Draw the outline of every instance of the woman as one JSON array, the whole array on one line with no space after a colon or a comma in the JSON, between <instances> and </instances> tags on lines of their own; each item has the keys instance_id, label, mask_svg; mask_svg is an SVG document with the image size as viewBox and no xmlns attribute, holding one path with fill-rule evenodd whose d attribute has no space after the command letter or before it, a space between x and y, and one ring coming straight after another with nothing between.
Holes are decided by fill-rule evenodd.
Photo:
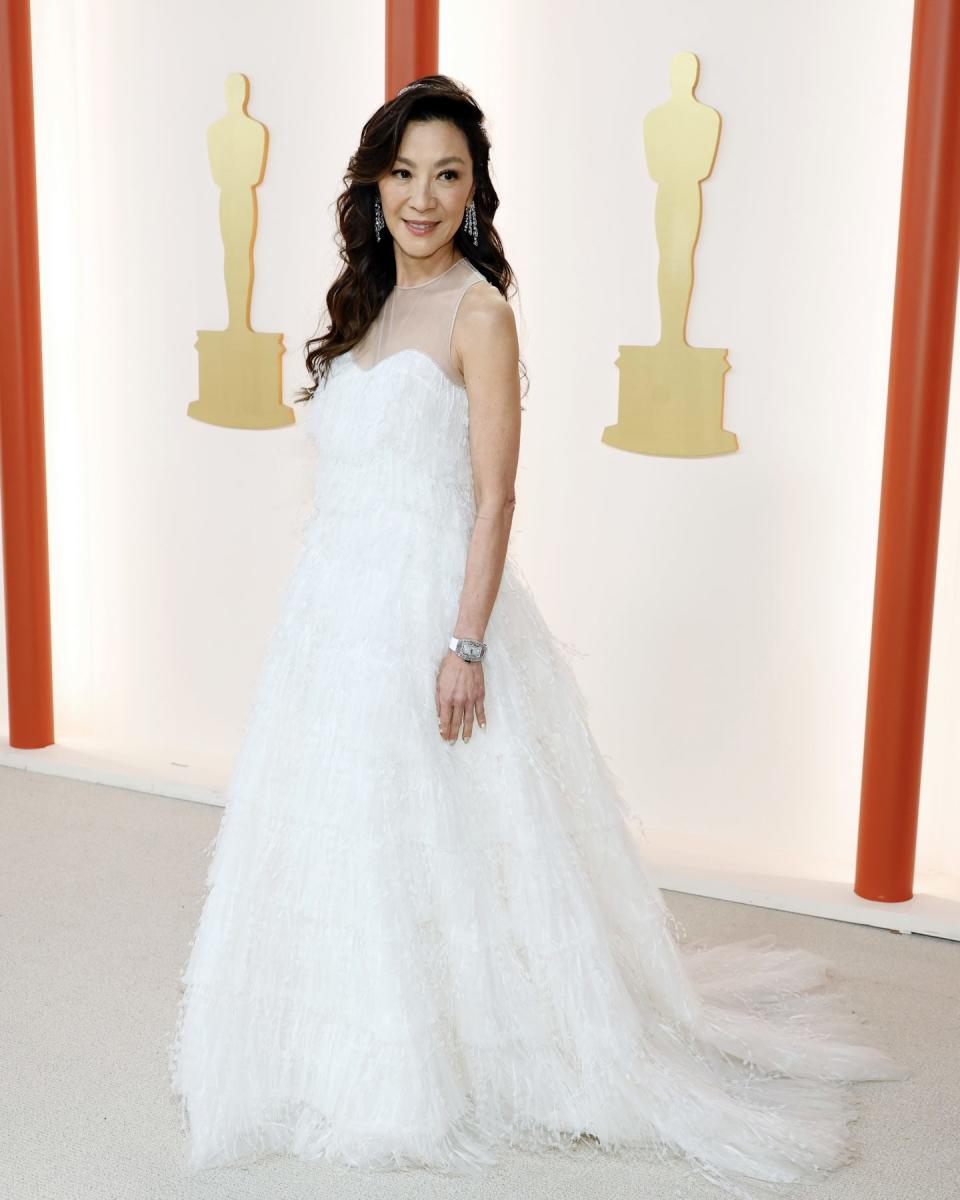
<instances>
[{"instance_id":1,"label":"woman","mask_svg":"<svg viewBox=\"0 0 960 1200\"><path fill-rule=\"evenodd\" d=\"M318 461L313 511L259 680L209 867L206 897L186 970L170 1067L195 1170L281 1152L361 1166L480 1171L505 1147L670 1156L736 1195L751 1196L748 1180L802 1180L850 1160L853 1107L846 1081L903 1077L903 1072L865 1039L841 996L824 988L828 963L806 950L776 948L769 937L698 950L687 946L637 853L628 807L589 730L585 704L570 667L508 552L521 413L517 332L507 294L513 277L492 222L497 206L482 113L469 93L447 77L430 75L403 89L367 122L338 204L343 269L327 294L328 331L308 344L308 422Z\"/></svg>"}]
</instances>

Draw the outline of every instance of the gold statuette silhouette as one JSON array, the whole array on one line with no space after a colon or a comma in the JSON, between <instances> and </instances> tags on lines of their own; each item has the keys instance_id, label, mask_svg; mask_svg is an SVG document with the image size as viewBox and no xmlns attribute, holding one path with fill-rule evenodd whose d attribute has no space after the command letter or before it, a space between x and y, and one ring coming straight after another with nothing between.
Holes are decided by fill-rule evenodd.
<instances>
[{"instance_id":1,"label":"gold statuette silhouette","mask_svg":"<svg viewBox=\"0 0 960 1200\"><path fill-rule=\"evenodd\" d=\"M195 346L199 354L199 398L188 405L189 416L208 423L237 428L262 429L287 426L296 420L292 408L282 403L282 356L285 351L282 333L253 332L249 322L253 282L253 248L257 224L256 188L264 177L268 140L267 128L246 113L250 81L241 73L230 73L225 82L227 115L213 123L207 131L208 154L213 177L220 190L220 227L224 250L224 269L228 307L228 324L225 330L199 330Z\"/></svg>"},{"instance_id":2,"label":"gold statuette silhouette","mask_svg":"<svg viewBox=\"0 0 960 1200\"><path fill-rule=\"evenodd\" d=\"M670 63L671 99L648 113L644 121L645 152L651 176L658 184L654 222L659 250L658 289L661 324L660 342L652 346L620 346L616 364L620 369L618 422L604 428L601 441L617 448L649 454L677 456L704 456L735 451L738 447L736 435L722 427L724 375L729 368L725 349L691 347L686 340L686 323L693 283L693 252L699 234L701 211L700 182L711 173L720 134L720 114L693 97L700 64L693 52L681 52L673 56Z\"/></svg>"}]
</instances>

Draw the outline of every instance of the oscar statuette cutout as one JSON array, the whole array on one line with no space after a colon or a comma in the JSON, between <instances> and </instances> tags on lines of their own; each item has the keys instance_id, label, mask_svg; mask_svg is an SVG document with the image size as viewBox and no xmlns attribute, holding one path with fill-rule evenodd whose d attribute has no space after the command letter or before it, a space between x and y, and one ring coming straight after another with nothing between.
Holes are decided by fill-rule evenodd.
<instances>
[{"instance_id":1,"label":"oscar statuette cutout","mask_svg":"<svg viewBox=\"0 0 960 1200\"><path fill-rule=\"evenodd\" d=\"M659 253L658 288L661 327L660 342L651 346L619 346L619 394L617 423L605 427L600 440L616 448L653 455L692 457L729 453L739 449L736 434L722 427L724 375L730 369L725 349L691 347L686 341L686 324L693 284L693 253L699 235L702 203L700 184L712 171L720 135L720 113L695 99L694 90L699 74L699 59L689 51L673 55L669 70L672 98L648 113L643 123L645 151L651 177L657 182L655 225Z\"/></svg>"},{"instance_id":2,"label":"oscar statuette cutout","mask_svg":"<svg viewBox=\"0 0 960 1200\"><path fill-rule=\"evenodd\" d=\"M219 218L224 254L224 270L228 307L227 329L198 331L195 344L199 357L199 398L188 404L188 416L212 424L236 428L259 429L283 427L295 422L295 413L282 399L282 356L285 351L282 333L253 332L249 323L253 284L253 249L257 225L256 188L263 179L267 155L268 135L266 127L246 113L250 82L242 73L230 73L225 82L226 115L212 124L207 131L208 156L214 181L220 189Z\"/></svg>"}]
</instances>

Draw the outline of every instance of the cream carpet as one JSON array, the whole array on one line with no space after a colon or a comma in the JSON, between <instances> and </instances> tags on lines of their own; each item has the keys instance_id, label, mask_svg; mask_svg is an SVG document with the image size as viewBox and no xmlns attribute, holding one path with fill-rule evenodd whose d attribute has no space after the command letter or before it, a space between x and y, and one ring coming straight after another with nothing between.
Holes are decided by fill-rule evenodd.
<instances>
[{"instance_id":1,"label":"cream carpet","mask_svg":"<svg viewBox=\"0 0 960 1200\"><path fill-rule=\"evenodd\" d=\"M0 771L0 827L4 867L0 881L0 1011L2 1018L0 1194L7 1200L310 1200L320 1197L373 1200L540 1200L696 1200L723 1195L707 1185L693 1184L671 1164L636 1167L607 1156L564 1161L508 1153L483 1179L457 1180L423 1171L365 1174L276 1156L252 1166L185 1175L178 1114L166 1087L166 1048L179 996L179 977L199 910L207 847L223 813L220 808L2 767ZM908 1082L858 1084L861 1116L855 1125L860 1160L818 1184L781 1188L780 1195L822 1200L946 1200L960 1195L960 1029L960 944L668 892L667 899L692 936L720 942L772 930L784 944L805 945L837 962L858 1010L883 1044L914 1071Z\"/></svg>"}]
</instances>

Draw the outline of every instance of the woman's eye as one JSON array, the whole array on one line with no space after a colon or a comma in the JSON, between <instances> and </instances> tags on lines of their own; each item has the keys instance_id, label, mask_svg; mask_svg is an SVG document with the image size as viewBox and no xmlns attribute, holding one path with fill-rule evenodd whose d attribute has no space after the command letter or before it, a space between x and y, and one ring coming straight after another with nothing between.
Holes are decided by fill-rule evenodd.
<instances>
[{"instance_id":1,"label":"woman's eye","mask_svg":"<svg viewBox=\"0 0 960 1200\"><path fill-rule=\"evenodd\" d=\"M448 169L440 173L443 175L448 175L455 179L459 177L456 170ZM394 175L403 174L405 175L410 173L406 169L400 168L401 169L396 169L391 173Z\"/></svg>"}]
</instances>

